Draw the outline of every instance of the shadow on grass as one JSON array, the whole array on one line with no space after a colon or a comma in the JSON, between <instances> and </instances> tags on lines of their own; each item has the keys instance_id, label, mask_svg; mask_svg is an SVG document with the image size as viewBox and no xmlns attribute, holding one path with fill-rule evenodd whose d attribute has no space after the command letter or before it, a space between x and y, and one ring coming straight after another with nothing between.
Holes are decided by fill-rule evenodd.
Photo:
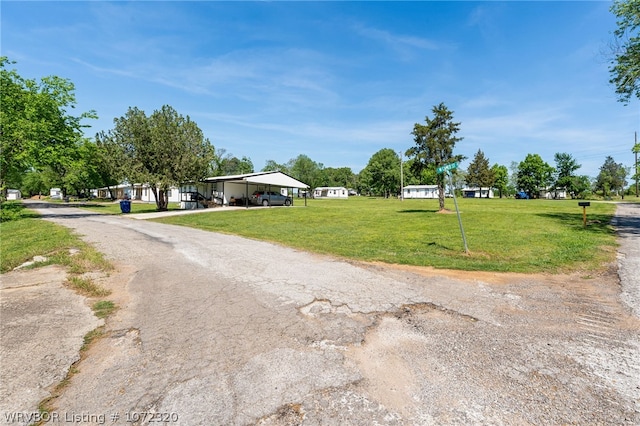
<instances>
[{"instance_id":1,"label":"shadow on grass","mask_svg":"<svg viewBox=\"0 0 640 426\"><path fill-rule=\"evenodd\" d=\"M84 207L87 205L83 203L53 203L41 201L36 201L26 200L19 204L21 210L17 214L18 218L24 218L28 217L33 218L46 218L50 217L63 218L72 218L83 217L91 215L97 215L101 213L78 209L77 212L65 214L56 211L56 210L66 208L73 208ZM33 209L39 209L41 213L31 210ZM4 220L4 205L3 207L3 222ZM52 213L45 213L48 209Z\"/></svg>"},{"instance_id":2,"label":"shadow on grass","mask_svg":"<svg viewBox=\"0 0 640 426\"><path fill-rule=\"evenodd\" d=\"M68 205L69 207L88 208L104 208L108 207L108 206L104 204L90 203L85 203L87 204L72 205Z\"/></svg>"},{"instance_id":3,"label":"shadow on grass","mask_svg":"<svg viewBox=\"0 0 640 426\"><path fill-rule=\"evenodd\" d=\"M404 210L400 210L397 212L402 213L436 213L439 211L436 209L406 209Z\"/></svg>"},{"instance_id":4,"label":"shadow on grass","mask_svg":"<svg viewBox=\"0 0 640 426\"><path fill-rule=\"evenodd\" d=\"M3 202L0 207L0 222L4 222L20 220L25 219L36 218L40 217L36 212L28 210L22 203L18 202Z\"/></svg>"},{"instance_id":5,"label":"shadow on grass","mask_svg":"<svg viewBox=\"0 0 640 426\"><path fill-rule=\"evenodd\" d=\"M583 224L583 217L582 213L539 213L538 216L557 220L564 225L572 227L578 227L593 233L600 233L612 235L616 232L611 228L613 216L611 215L587 214L587 223L586 228Z\"/></svg>"},{"instance_id":6,"label":"shadow on grass","mask_svg":"<svg viewBox=\"0 0 640 426\"><path fill-rule=\"evenodd\" d=\"M442 244L433 241L428 243L427 242L427 246L437 247L438 248L447 251L454 251L454 249L450 247L442 245Z\"/></svg>"}]
</instances>

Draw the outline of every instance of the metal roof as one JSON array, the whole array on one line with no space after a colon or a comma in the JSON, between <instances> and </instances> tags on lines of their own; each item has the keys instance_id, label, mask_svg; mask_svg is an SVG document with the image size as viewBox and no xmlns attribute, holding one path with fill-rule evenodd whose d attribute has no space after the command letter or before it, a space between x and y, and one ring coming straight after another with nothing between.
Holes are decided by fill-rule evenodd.
<instances>
[{"instance_id":1,"label":"metal roof","mask_svg":"<svg viewBox=\"0 0 640 426\"><path fill-rule=\"evenodd\" d=\"M408 185L403 188L405 189L431 189L438 188L438 186L436 185Z\"/></svg>"},{"instance_id":2,"label":"metal roof","mask_svg":"<svg viewBox=\"0 0 640 426\"><path fill-rule=\"evenodd\" d=\"M221 176L205 178L203 182L224 182L245 183L249 183L271 185L287 188L308 188L310 186L280 171L268 171L266 172L261 172L237 175Z\"/></svg>"}]
</instances>

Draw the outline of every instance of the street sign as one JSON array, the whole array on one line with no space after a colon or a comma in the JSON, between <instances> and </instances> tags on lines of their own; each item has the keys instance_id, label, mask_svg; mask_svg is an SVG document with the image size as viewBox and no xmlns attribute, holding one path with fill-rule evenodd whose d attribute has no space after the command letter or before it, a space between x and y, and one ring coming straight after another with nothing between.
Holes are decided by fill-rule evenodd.
<instances>
[{"instance_id":1,"label":"street sign","mask_svg":"<svg viewBox=\"0 0 640 426\"><path fill-rule=\"evenodd\" d=\"M456 169L458 167L458 163L456 162L455 162L442 166L438 167L436 170L438 174L448 171Z\"/></svg>"}]
</instances>

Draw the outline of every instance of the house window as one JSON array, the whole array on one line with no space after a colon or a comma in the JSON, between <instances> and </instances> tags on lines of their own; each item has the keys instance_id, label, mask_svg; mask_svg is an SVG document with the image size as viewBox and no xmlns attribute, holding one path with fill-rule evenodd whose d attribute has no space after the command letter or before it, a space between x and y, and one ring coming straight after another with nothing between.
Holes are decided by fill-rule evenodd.
<instances>
[{"instance_id":1,"label":"house window","mask_svg":"<svg viewBox=\"0 0 640 426\"><path fill-rule=\"evenodd\" d=\"M171 196L171 189L167 190L167 198L170 198Z\"/></svg>"}]
</instances>

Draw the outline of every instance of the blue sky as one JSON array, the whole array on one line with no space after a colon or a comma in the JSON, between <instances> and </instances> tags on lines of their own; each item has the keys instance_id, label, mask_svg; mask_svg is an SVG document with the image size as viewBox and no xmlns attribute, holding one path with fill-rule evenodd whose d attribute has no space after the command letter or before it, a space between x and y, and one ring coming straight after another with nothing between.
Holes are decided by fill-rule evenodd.
<instances>
[{"instance_id":1,"label":"blue sky","mask_svg":"<svg viewBox=\"0 0 640 426\"><path fill-rule=\"evenodd\" d=\"M570 152L583 167L577 173L596 176L607 155L630 167L633 162L631 151L640 120L637 100L626 106L618 101L610 84L606 48L616 24L608 2L155 2L25 2L1 1L1 50L23 77L38 78L51 74L70 79L76 85L77 112L94 109L101 118L88 122L87 137L112 128L114 118L122 116L131 105L151 113L166 103L195 120L214 145L238 157L249 156L259 171L270 158L281 164L302 153L327 167L350 167L358 173L374 153L383 148L405 151L413 145L411 132L415 123L422 123L434 105L444 102L462 125L455 153L468 156L464 168L480 148L491 162L507 165L522 161L528 153L536 153L553 166L555 152Z\"/></svg>"}]
</instances>

